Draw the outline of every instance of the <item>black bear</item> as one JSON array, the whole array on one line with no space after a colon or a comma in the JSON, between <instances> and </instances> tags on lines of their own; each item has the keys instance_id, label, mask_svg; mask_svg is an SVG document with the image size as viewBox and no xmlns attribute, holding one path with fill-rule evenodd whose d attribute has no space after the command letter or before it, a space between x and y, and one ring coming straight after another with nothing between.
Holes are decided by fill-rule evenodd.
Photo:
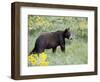
<instances>
[{"instance_id":1,"label":"black bear","mask_svg":"<svg viewBox=\"0 0 100 82\"><path fill-rule=\"evenodd\" d=\"M69 28L68 28L63 31L58 31L54 32L46 33L43 34L38 37L35 43L35 47L34 48L30 53L31 54L37 53L38 54L42 52L44 52L45 49L52 49L53 52L55 52L58 45L59 46L61 47L61 51L64 52L65 50L65 38L69 39L73 39L71 37L71 33Z\"/></svg>"}]
</instances>

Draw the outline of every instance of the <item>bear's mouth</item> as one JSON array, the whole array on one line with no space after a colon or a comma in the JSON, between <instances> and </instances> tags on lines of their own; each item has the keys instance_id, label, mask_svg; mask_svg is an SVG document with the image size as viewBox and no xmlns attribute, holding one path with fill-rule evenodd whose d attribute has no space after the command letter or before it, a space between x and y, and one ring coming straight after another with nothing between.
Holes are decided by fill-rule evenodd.
<instances>
[{"instance_id":1,"label":"bear's mouth","mask_svg":"<svg viewBox=\"0 0 100 82\"><path fill-rule=\"evenodd\" d=\"M67 37L68 40L73 40L73 38L71 37Z\"/></svg>"},{"instance_id":2,"label":"bear's mouth","mask_svg":"<svg viewBox=\"0 0 100 82\"><path fill-rule=\"evenodd\" d=\"M69 40L73 40L73 38L69 38Z\"/></svg>"}]
</instances>

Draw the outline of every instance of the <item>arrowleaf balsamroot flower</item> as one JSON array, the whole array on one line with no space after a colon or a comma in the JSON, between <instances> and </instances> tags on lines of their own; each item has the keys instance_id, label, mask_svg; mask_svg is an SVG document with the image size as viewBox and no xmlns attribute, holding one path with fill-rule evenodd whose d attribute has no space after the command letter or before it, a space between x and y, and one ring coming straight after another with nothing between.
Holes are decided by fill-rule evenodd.
<instances>
[{"instance_id":1,"label":"arrowleaf balsamroot flower","mask_svg":"<svg viewBox=\"0 0 100 82\"><path fill-rule=\"evenodd\" d=\"M49 62L47 60L47 53L46 55L43 51L42 53L38 54L40 55L36 54L32 54L28 56L28 62L33 66L48 66Z\"/></svg>"}]
</instances>

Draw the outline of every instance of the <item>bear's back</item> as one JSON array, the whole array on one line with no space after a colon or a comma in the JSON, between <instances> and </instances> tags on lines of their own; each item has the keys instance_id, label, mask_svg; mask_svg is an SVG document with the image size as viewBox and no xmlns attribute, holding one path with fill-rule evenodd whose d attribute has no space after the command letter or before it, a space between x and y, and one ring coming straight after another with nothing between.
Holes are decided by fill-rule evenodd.
<instances>
[{"instance_id":1,"label":"bear's back","mask_svg":"<svg viewBox=\"0 0 100 82\"><path fill-rule=\"evenodd\" d=\"M39 37L39 38L44 39L54 40L58 38L60 37L58 36L62 36L62 31L57 31L55 32L51 32L47 33L46 31L46 33L42 33Z\"/></svg>"}]
</instances>

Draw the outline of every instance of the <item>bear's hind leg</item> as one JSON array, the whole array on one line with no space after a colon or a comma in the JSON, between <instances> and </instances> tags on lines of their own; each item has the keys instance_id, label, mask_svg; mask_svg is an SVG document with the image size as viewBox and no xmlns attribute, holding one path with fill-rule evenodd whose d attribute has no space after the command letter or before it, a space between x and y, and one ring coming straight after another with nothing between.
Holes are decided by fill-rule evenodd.
<instances>
[{"instance_id":1,"label":"bear's hind leg","mask_svg":"<svg viewBox=\"0 0 100 82\"><path fill-rule=\"evenodd\" d=\"M35 47L29 54L30 55L36 53Z\"/></svg>"},{"instance_id":2,"label":"bear's hind leg","mask_svg":"<svg viewBox=\"0 0 100 82\"><path fill-rule=\"evenodd\" d=\"M40 48L37 50L37 53L38 55L42 53L43 51L44 53L44 49Z\"/></svg>"}]
</instances>

